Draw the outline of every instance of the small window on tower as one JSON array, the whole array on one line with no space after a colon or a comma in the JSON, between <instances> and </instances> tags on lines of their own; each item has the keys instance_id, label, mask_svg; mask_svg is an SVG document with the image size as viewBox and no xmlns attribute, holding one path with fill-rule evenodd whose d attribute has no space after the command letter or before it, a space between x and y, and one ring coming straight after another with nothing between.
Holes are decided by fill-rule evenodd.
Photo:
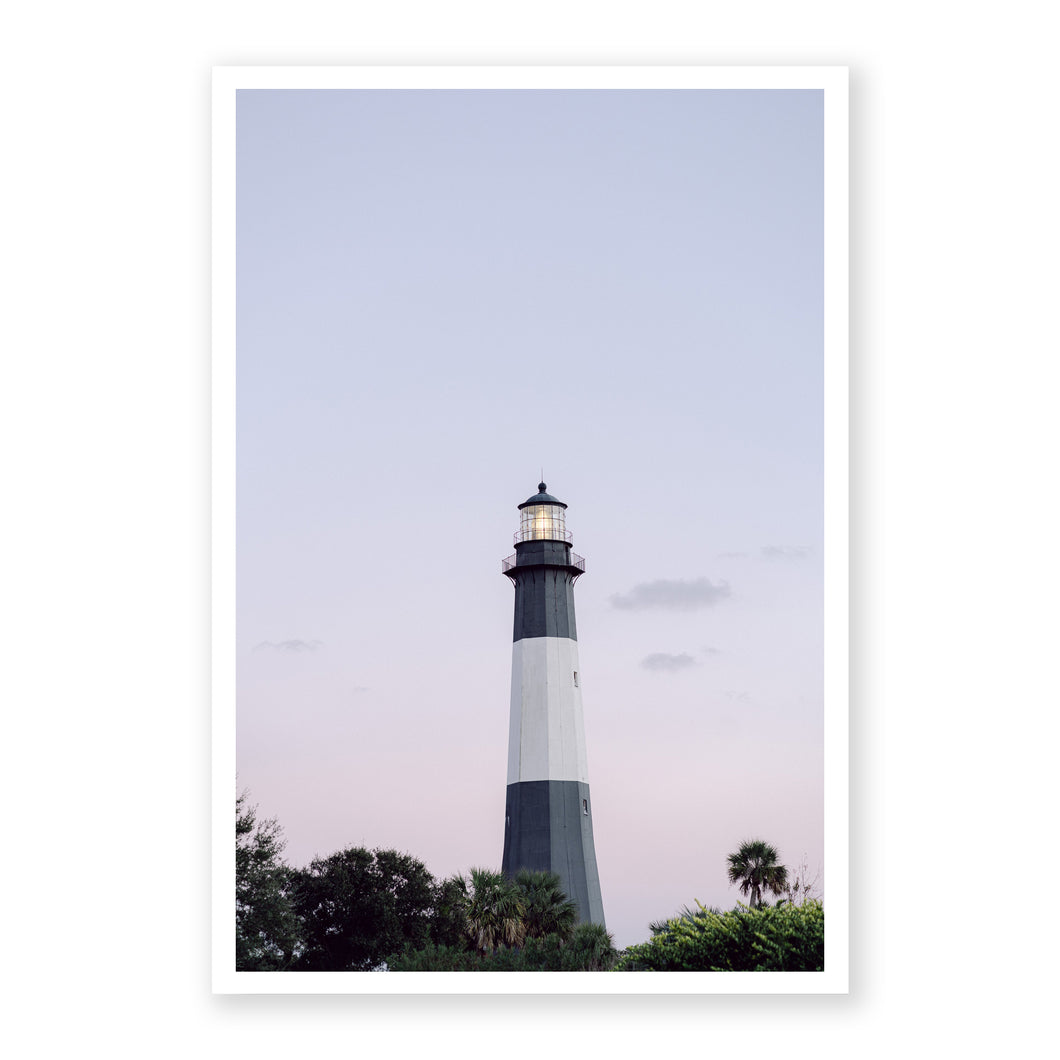
<instances>
[{"instance_id":1,"label":"small window on tower","mask_svg":"<svg viewBox=\"0 0 1060 1060\"><path fill-rule=\"evenodd\" d=\"M589 810L588 812L588 807L587 800L583 798L583 815L588 816Z\"/></svg>"},{"instance_id":2,"label":"small window on tower","mask_svg":"<svg viewBox=\"0 0 1060 1060\"><path fill-rule=\"evenodd\" d=\"M574 686L577 688L579 683L578 678L578 671L573 671L573 678Z\"/></svg>"}]
</instances>

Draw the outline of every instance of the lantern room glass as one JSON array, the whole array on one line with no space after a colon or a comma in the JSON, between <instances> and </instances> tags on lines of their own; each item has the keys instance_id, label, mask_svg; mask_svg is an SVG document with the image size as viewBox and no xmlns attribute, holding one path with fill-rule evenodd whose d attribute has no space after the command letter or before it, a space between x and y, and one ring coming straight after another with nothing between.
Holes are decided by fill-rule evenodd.
<instances>
[{"instance_id":1,"label":"lantern room glass","mask_svg":"<svg viewBox=\"0 0 1060 1060\"><path fill-rule=\"evenodd\" d=\"M571 536L565 526L565 511L560 505L540 504L527 506L521 510L520 528L516 538L517 542L541 540L571 541Z\"/></svg>"}]
</instances>

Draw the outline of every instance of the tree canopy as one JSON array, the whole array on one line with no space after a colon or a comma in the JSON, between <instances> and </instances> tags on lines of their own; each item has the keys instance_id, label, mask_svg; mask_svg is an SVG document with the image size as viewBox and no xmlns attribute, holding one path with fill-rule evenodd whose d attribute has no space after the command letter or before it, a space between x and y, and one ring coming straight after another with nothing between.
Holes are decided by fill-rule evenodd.
<instances>
[{"instance_id":1,"label":"tree canopy","mask_svg":"<svg viewBox=\"0 0 1060 1060\"><path fill-rule=\"evenodd\" d=\"M296 956L302 931L292 901L293 873L280 858L285 844L281 827L275 819L257 820L257 806L249 806L247 792L242 792L236 802L236 969L250 971L274 971L289 968Z\"/></svg>"},{"instance_id":2,"label":"tree canopy","mask_svg":"<svg viewBox=\"0 0 1060 1060\"><path fill-rule=\"evenodd\" d=\"M295 970L318 971L345 971L370 970L381 965L387 955L408 946L421 947L430 941L436 894L435 881L421 861L393 850L370 850L353 846L324 858L314 858L308 868L295 872L296 906L303 925L304 949L295 965Z\"/></svg>"},{"instance_id":3,"label":"tree canopy","mask_svg":"<svg viewBox=\"0 0 1060 1060\"><path fill-rule=\"evenodd\" d=\"M464 884L465 938L450 944L432 943L420 948L409 947L386 958L391 971L560 971L611 970L618 958L611 935L600 924L577 924L577 907L563 892L558 874L546 871L519 870L513 879L493 869L473 868Z\"/></svg>"}]
</instances>

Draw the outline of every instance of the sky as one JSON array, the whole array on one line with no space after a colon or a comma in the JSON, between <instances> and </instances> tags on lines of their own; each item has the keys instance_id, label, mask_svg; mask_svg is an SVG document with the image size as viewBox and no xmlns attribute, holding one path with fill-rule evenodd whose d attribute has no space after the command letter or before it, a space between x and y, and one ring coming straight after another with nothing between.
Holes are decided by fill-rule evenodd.
<instances>
[{"instance_id":1,"label":"sky","mask_svg":"<svg viewBox=\"0 0 1060 1060\"><path fill-rule=\"evenodd\" d=\"M541 481L568 506L566 522L588 570L574 589L595 840L607 926L621 947L647 938L649 924L698 901L728 909L741 897L726 879L726 855L750 837L773 842L786 865L823 876L823 93L809 90L564 91L242 90L237 105L237 773L262 815L280 820L294 866L352 845L407 850L439 877L501 862L506 775L513 593L502 571L523 502Z\"/></svg>"}]
</instances>

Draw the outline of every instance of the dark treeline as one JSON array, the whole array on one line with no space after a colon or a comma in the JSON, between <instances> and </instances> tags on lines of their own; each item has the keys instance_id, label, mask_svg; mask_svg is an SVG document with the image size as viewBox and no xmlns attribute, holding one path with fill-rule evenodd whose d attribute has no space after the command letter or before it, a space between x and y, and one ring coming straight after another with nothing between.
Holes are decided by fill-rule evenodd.
<instances>
[{"instance_id":1,"label":"dark treeline","mask_svg":"<svg viewBox=\"0 0 1060 1060\"><path fill-rule=\"evenodd\" d=\"M576 908L562 891L554 873L521 871L513 881L489 869L472 869L467 878L457 875L437 881L419 859L393 850L349 848L313 861L304 870L288 866L280 859L285 842L275 820L259 821L243 794L237 802L236 968L247 971L366 971L374 969L472 971L561 970L609 970L619 958L611 937L600 925L578 925Z\"/></svg>"},{"instance_id":2,"label":"dark treeline","mask_svg":"<svg viewBox=\"0 0 1060 1060\"><path fill-rule=\"evenodd\" d=\"M282 859L283 831L275 820L259 820L243 794L236 801L236 969L242 971L528 971L687 970L819 970L823 968L823 904L808 894L804 878L790 879L772 847L755 839L729 857L729 876L751 902L727 913L703 907L651 925L652 938L619 954L602 925L578 924L576 907L562 891L556 874L522 870L511 880L499 872L479 868L437 881L418 859L399 851L353 847L313 860L307 868L291 868ZM784 895L775 907L765 904L764 894Z\"/></svg>"}]
</instances>

